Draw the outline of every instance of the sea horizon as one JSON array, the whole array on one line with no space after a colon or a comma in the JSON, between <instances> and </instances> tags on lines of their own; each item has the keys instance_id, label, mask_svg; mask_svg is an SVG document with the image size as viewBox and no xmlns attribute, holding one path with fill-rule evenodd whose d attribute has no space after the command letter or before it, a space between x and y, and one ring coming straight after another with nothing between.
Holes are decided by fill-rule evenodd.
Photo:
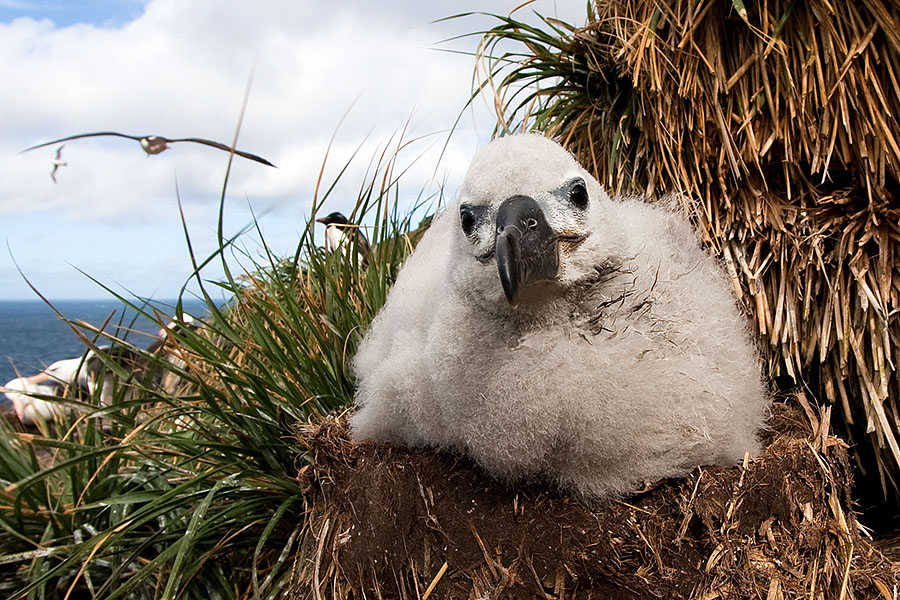
<instances>
[{"instance_id":1,"label":"sea horizon","mask_svg":"<svg viewBox=\"0 0 900 600\"><path fill-rule=\"evenodd\" d=\"M0 300L0 386L19 376L34 375L55 361L80 356L86 349L85 344L56 312L54 308L67 319L84 321L98 327L108 320L105 331L112 333L121 325L117 335L140 347L146 347L155 340L159 329L159 324L143 315L137 315L134 309L115 298L49 300L53 308L40 298ZM208 311L205 301L191 298L183 301L184 311L202 318ZM170 317L173 313L176 300L154 299L149 304Z\"/></svg>"}]
</instances>

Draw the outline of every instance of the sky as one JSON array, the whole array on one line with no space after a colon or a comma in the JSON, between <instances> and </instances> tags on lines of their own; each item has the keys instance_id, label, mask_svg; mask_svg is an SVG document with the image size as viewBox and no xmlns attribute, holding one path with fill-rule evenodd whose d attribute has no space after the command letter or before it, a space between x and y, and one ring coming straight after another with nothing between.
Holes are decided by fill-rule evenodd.
<instances>
[{"instance_id":1,"label":"sky","mask_svg":"<svg viewBox=\"0 0 900 600\"><path fill-rule=\"evenodd\" d=\"M441 190L452 199L476 148L489 140L495 121L486 99L463 111L471 92L478 36L448 39L498 24L493 18L475 16L439 22L444 17L468 11L509 14L520 2L447 0L395 2L280 0L252 3L239 0L124 0L82 1L0 0L0 70L4 75L4 95L0 108L0 215L0 300L37 298L25 279L49 299L109 298L104 286L127 296L174 299L192 271L178 204L180 198L194 255L203 258L215 251L218 214L228 154L196 143L178 143L159 155L147 156L135 140L107 137L67 141L54 183L49 175L58 145L21 153L32 145L84 132L114 131L137 136L199 137L232 144L251 76L237 148L268 158L277 168L235 158L224 201L224 232L227 238L245 228L256 216L267 246L278 255L292 255L309 218L317 178L324 162L323 181L332 182L356 150L357 154L319 214L339 210L349 214L372 157L395 143L401 131L412 143L401 151L398 166L408 169L401 181L401 202L433 197ZM535 22L534 12L582 25L586 15L586 0L538 0L516 13L517 18ZM258 240L248 233L238 244L251 257L263 253ZM222 270L212 267L203 271L204 279L218 280ZM237 267L251 262L237 255L229 259ZM316 241L323 242L322 226L316 226Z\"/></svg>"}]
</instances>

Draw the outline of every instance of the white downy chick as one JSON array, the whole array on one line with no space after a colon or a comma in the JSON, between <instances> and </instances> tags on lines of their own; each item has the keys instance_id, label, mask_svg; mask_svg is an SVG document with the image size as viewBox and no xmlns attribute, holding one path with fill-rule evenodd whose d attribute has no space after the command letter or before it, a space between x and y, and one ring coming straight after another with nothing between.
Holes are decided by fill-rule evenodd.
<instances>
[{"instance_id":1,"label":"white downy chick","mask_svg":"<svg viewBox=\"0 0 900 600\"><path fill-rule=\"evenodd\" d=\"M353 438L382 440L461 451L474 457L487 471L504 480L549 480L594 500L625 495L659 479L683 475L699 465L732 464L761 449L756 433L763 428L771 401L759 369L758 353L718 262L700 248L693 228L673 207L630 198L611 199L596 180L563 148L547 138L532 134L498 139L476 153L457 201L438 216L403 269L384 306L367 333L354 360L358 408L351 420Z\"/></svg>"}]
</instances>

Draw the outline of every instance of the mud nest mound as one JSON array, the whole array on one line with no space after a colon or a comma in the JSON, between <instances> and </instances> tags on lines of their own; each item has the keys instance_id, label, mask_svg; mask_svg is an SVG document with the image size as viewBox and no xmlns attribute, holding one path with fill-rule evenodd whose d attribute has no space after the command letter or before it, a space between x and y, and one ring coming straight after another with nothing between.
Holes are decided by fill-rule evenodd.
<instances>
[{"instance_id":1,"label":"mud nest mound","mask_svg":"<svg viewBox=\"0 0 900 600\"><path fill-rule=\"evenodd\" d=\"M686 478L662 482L653 489L629 499L592 506L540 484L514 488L496 482L465 457L381 444L352 444L344 421L333 421L302 431L301 442L309 446L316 465L308 472L309 524L293 573L291 598L704 598L891 598L900 583L900 570L870 545L854 516L850 496L851 471L845 443L828 435L827 419L780 405L773 420L774 434L763 455L732 468L698 468Z\"/></svg>"}]
</instances>

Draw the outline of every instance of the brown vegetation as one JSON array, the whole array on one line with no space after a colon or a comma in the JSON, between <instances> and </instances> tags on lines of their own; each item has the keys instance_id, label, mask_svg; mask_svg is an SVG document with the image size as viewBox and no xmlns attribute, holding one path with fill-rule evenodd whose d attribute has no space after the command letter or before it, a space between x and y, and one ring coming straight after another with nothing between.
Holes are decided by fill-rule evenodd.
<instances>
[{"instance_id":1,"label":"brown vegetation","mask_svg":"<svg viewBox=\"0 0 900 600\"><path fill-rule=\"evenodd\" d=\"M868 481L895 496L900 478L900 383L896 374L900 357L900 270L900 199L900 9L896 2L877 0L850 2L771 0L752 3L700 0L597 0L588 26L573 30L548 19L554 33L529 30L509 18L486 36L486 54L508 38L523 42L527 50L488 63L506 129L518 128L517 118L563 141L606 186L619 192L659 193L679 191L706 239L725 259L736 291L755 322L772 377L807 384L823 404L835 405L835 424L853 443L852 455ZM522 83L543 84L544 90L523 100L511 92Z\"/></svg>"},{"instance_id":2,"label":"brown vegetation","mask_svg":"<svg viewBox=\"0 0 900 600\"><path fill-rule=\"evenodd\" d=\"M296 560L292 586L294 598L837 598L890 598L900 581L900 571L871 546L855 520L850 501L850 469L845 444L828 434L827 418L802 411L796 402L778 406L772 425L775 431L763 456L732 468L701 468L683 479L664 482L637 497L593 507L538 483L513 489L493 480L468 459L444 453L378 444L352 444L343 419L306 429L298 435L314 456L305 496L312 501L302 550Z\"/></svg>"}]
</instances>

